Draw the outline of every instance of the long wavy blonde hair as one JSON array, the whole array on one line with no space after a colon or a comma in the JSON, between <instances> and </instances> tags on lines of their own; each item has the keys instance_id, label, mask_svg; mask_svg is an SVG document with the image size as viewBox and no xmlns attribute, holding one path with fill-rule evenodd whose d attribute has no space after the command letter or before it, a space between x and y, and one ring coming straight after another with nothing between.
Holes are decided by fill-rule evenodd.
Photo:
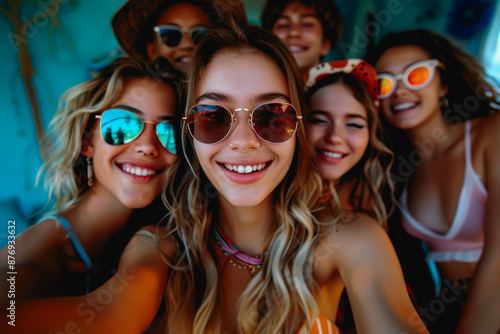
<instances>
[{"instance_id":1,"label":"long wavy blonde hair","mask_svg":"<svg viewBox=\"0 0 500 334\"><path fill-rule=\"evenodd\" d=\"M309 151L304 125L299 121L293 160L287 174L274 191L273 202L277 227L273 235L262 268L252 280L242 295L239 306L238 325L241 333L294 333L303 321L310 326L314 315L318 312L314 297L315 285L312 275L313 251L320 232L320 226L311 214L311 210L320 195L321 181L309 158ZM210 231L218 216L218 197L217 192L204 173L194 151L193 142L184 125L182 135L184 156L177 171L171 171L175 176L173 184L164 195L164 200L171 214L168 223L170 233L166 236L176 239L177 247L174 256L167 261L171 268L166 288L166 318L168 333L221 333L221 322L219 288L219 274L214 258ZM224 52L247 54L258 53L263 54L280 67L287 80L291 101L300 115L303 109L302 83L298 69L292 54L273 34L258 27L250 27L243 30L233 24L222 24L212 30L197 47L192 58L188 75L187 106L194 104L196 86L205 73L207 66L214 55Z\"/></svg>"},{"instance_id":2,"label":"long wavy blonde hair","mask_svg":"<svg viewBox=\"0 0 500 334\"><path fill-rule=\"evenodd\" d=\"M87 163L86 158L82 153L82 146L85 140L90 140L93 128L96 123L95 116L107 109L120 98L126 81L131 78L151 78L169 84L174 90L175 94L181 93L179 74L163 59L150 64L128 57L123 57L117 59L94 78L70 88L61 97L58 109L49 125L49 130L41 145L41 154L44 162L37 175L37 184L44 175L44 187L48 189L49 201L53 200L51 211L60 214L79 201L89 188L87 180ZM180 95L176 95L176 106L179 110L181 100Z\"/></svg>"},{"instance_id":3,"label":"long wavy blonde hair","mask_svg":"<svg viewBox=\"0 0 500 334\"><path fill-rule=\"evenodd\" d=\"M349 203L355 210L369 214L374 218L385 228L387 228L387 220L394 207L395 199L393 195L394 189L393 181L390 173L394 158L393 152L385 145L385 133L378 117L378 112L366 86L355 75L342 72L340 72L324 77L315 84L307 93L306 100L309 105L312 97L320 88L329 85L338 83L343 85L351 91L356 100L366 108L369 133L369 140L368 145L360 161L341 177L339 184L346 181L351 181L353 186L349 195ZM365 210L365 203L368 203L370 210Z\"/></svg>"}]
</instances>

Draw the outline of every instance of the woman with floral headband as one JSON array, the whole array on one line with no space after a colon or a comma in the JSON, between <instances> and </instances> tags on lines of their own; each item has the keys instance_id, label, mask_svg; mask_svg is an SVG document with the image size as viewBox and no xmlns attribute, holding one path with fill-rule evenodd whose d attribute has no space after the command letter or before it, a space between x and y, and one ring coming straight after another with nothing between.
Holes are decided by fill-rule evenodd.
<instances>
[{"instance_id":1,"label":"woman with floral headband","mask_svg":"<svg viewBox=\"0 0 500 334\"><path fill-rule=\"evenodd\" d=\"M339 205L342 209L344 216L351 216L353 221L360 220L376 221L385 228L387 223L387 206L391 207L393 186L390 171L394 155L383 143L383 131L378 118L379 101L378 96L378 84L375 70L365 61L358 59L346 59L320 64L310 70L306 82L307 124L308 140L311 147L312 159L320 174L324 184L324 193L317 206ZM337 311L344 285L340 280L324 286L319 300L323 313L333 321L337 319ZM344 317L348 315L343 313L340 322ZM343 303L348 301L342 298Z\"/></svg>"},{"instance_id":2,"label":"woman with floral headband","mask_svg":"<svg viewBox=\"0 0 500 334\"><path fill-rule=\"evenodd\" d=\"M378 96L378 84L375 70L365 61L357 59L346 59L321 64L311 68L306 84L306 100L308 107L307 119L308 139L312 149L312 157L325 183L329 183L338 190L324 195L338 194L341 207L347 210L367 213L377 220L382 226L386 226L388 215L382 194L387 195L390 207L393 186L390 171L394 155L384 144L384 133L378 118L379 101Z\"/></svg>"},{"instance_id":3,"label":"woman with floral headband","mask_svg":"<svg viewBox=\"0 0 500 334\"><path fill-rule=\"evenodd\" d=\"M194 53L188 76L188 100L183 137L184 164L193 174L180 167L174 173L174 181L166 194L168 208L171 213L158 241L168 268L166 281L165 302L164 318L157 333L336 333L336 327L319 315L315 294L322 285L333 279L343 279L351 297L359 332L389 333L426 331L404 290L404 284L396 256L384 231L379 224L367 221L347 222L338 219L338 211L325 210L320 223L311 212L321 193L321 180L308 158L309 150L301 115L303 104L300 74L292 54L274 35L256 26L242 30L234 25L225 25L209 31ZM116 320L144 317L146 312L129 312L138 305L127 301L123 295L134 295L128 285L110 299L110 307L104 307L94 320L82 325L92 328L98 322L104 326L120 326ZM128 316L109 316L118 309ZM53 315L44 318L35 320L47 323Z\"/></svg>"},{"instance_id":4,"label":"woman with floral headband","mask_svg":"<svg viewBox=\"0 0 500 334\"><path fill-rule=\"evenodd\" d=\"M186 72L191 54L195 46L213 23L218 22L224 13L232 15L242 24L246 24L246 14L242 1L216 0L128 0L116 13L112 20L112 27L115 35L122 49L128 54L134 57L145 60L153 60L159 57L165 57L177 70Z\"/></svg>"},{"instance_id":5,"label":"woman with floral headband","mask_svg":"<svg viewBox=\"0 0 500 334\"><path fill-rule=\"evenodd\" d=\"M426 30L414 30L389 35L368 55L377 70L381 86L381 107L383 115L391 126L388 130L394 137L405 131L395 142L397 151L408 165L404 168L398 167L396 176L406 180L401 198L402 224L408 233L425 241L428 251L428 262L437 264L442 280L439 296L432 301L438 300L444 308L427 319L430 327L438 333L455 333L458 322L457 333L497 333L500 328L500 290L499 286L500 268L500 205L500 146L493 144L499 142L500 116L492 107L498 106L498 93L483 69L472 56L465 53L441 36ZM401 144L406 137L406 148Z\"/></svg>"},{"instance_id":6,"label":"woman with floral headband","mask_svg":"<svg viewBox=\"0 0 500 334\"><path fill-rule=\"evenodd\" d=\"M90 291L101 285L113 275L121 252L130 237L140 226L129 221L135 210L150 206L161 192L166 182L166 172L178 158L175 136L178 119L177 111L180 106L179 81L175 71L165 62L148 65L131 58L118 59L95 78L71 88L63 96L60 110L54 116L49 134L42 145L42 155L45 161L40 173L44 175L54 207L50 214L9 242L0 252L3 272L12 271L8 269L7 255L15 255L16 278L15 301L17 306L28 300L47 297L80 295ZM147 215L148 211L141 210L136 219L155 219ZM3 313L9 301L6 293L1 293Z\"/></svg>"}]
</instances>

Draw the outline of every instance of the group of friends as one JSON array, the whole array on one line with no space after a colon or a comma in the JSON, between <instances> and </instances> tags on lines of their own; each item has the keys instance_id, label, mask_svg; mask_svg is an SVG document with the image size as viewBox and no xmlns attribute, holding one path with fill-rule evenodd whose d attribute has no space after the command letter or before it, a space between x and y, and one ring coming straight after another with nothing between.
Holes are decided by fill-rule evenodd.
<instances>
[{"instance_id":1,"label":"group of friends","mask_svg":"<svg viewBox=\"0 0 500 334\"><path fill-rule=\"evenodd\" d=\"M112 28L122 48L129 56L118 58L95 77L66 91L42 147L43 165L40 172L54 205L48 216L16 237L16 327L9 326L3 317L0 329L25 333L341 333L393 333L497 333L500 329L500 239L500 146L500 120L496 88L477 61L443 37L425 29L389 34L363 58L321 62L341 39L343 18L333 0L269 0L263 8L262 27L248 25L243 5L240 1L170 0L130 0L113 16ZM405 281L398 255L386 230L393 211L399 212L404 231L422 242L428 262L436 264L440 286L430 305L419 305L420 298ZM346 303L346 296L354 327L342 327L338 312ZM412 172L398 176L401 163L411 161ZM2 316L10 304L5 291L1 293ZM8 244L0 253L3 269L6 273ZM423 316L422 309L435 310L432 317Z\"/></svg>"}]
</instances>

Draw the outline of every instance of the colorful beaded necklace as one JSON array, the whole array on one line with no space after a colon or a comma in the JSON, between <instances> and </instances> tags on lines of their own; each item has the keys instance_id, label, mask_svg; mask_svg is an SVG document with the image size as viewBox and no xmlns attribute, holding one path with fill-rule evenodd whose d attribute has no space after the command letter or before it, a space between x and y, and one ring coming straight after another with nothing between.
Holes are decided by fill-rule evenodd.
<instances>
[{"instance_id":1,"label":"colorful beaded necklace","mask_svg":"<svg viewBox=\"0 0 500 334\"><path fill-rule=\"evenodd\" d=\"M323 203L331 199L333 196L331 189L328 182L324 181L323 184L322 192L321 196L317 202L319 203ZM334 189L338 191L340 188L340 184L339 186L338 184L334 186Z\"/></svg>"},{"instance_id":2,"label":"colorful beaded necklace","mask_svg":"<svg viewBox=\"0 0 500 334\"><path fill-rule=\"evenodd\" d=\"M235 267L246 270L250 269L250 275L253 277L261 267L265 256L267 252L267 248L260 254L256 257L250 256L242 252L242 250L228 240L228 239L223 233L218 225L214 224L212 229L215 240L225 255L229 257L229 262Z\"/></svg>"}]
</instances>

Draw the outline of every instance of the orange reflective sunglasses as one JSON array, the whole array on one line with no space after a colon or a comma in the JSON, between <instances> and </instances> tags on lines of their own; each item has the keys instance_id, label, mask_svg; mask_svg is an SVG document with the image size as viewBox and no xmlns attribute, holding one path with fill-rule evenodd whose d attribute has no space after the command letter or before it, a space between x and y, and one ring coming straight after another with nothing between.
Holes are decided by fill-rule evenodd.
<instances>
[{"instance_id":1,"label":"orange reflective sunglasses","mask_svg":"<svg viewBox=\"0 0 500 334\"><path fill-rule=\"evenodd\" d=\"M424 88L431 82L434 77L436 67L445 68L445 67L442 63L435 59L431 59L417 62L409 66L403 73L395 75L384 73L378 74L377 77L379 82L380 90L379 99L387 99L396 91L397 81L401 80L405 87L411 90L416 90Z\"/></svg>"}]
</instances>

